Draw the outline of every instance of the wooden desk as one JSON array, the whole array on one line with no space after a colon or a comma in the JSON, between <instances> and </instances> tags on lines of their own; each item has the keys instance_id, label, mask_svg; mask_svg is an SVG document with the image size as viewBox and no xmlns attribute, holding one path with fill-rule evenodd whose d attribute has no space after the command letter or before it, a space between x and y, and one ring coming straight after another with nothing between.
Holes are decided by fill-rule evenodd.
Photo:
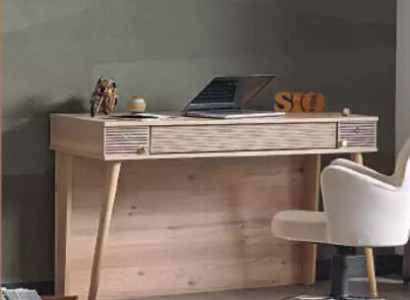
<instances>
[{"instance_id":1,"label":"wooden desk","mask_svg":"<svg viewBox=\"0 0 410 300\"><path fill-rule=\"evenodd\" d=\"M175 117L171 119L146 121L126 120L71 114L56 114L51 116L51 149L56 150L56 267L55 278L57 294L75 294L84 299L89 291L89 300L95 300L98 291L98 299L130 299L143 296L303 283L314 284L316 248L312 245L287 242L273 237L270 231L270 221L275 212L291 208L318 210L320 154L360 153L376 151L377 117L353 115L345 118L338 114L310 114L290 114L282 117L234 120L216 120ZM111 221L110 240L106 239Z\"/></svg>"}]
</instances>

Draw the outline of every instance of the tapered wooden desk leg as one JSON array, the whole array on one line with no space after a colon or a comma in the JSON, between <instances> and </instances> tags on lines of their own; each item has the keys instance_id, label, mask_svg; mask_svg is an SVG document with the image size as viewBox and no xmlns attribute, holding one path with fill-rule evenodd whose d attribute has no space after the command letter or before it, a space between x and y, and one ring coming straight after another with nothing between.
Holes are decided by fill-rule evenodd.
<instances>
[{"instance_id":1,"label":"tapered wooden desk leg","mask_svg":"<svg viewBox=\"0 0 410 300\"><path fill-rule=\"evenodd\" d=\"M72 200L73 174L73 163L74 159L72 155L59 152L56 152L55 161L55 241L56 245L55 252L55 295L66 295L69 290L69 255L70 227Z\"/></svg>"},{"instance_id":2,"label":"tapered wooden desk leg","mask_svg":"<svg viewBox=\"0 0 410 300\"><path fill-rule=\"evenodd\" d=\"M310 156L306 156L306 186L304 190L306 191L305 196L307 201L304 202L302 209L306 210L315 211L319 211L319 198L320 182L321 160L321 155L312 155ZM301 280L303 284L309 286L314 284L316 279L317 248L317 244L306 243L302 243L302 253L303 259L302 278Z\"/></svg>"},{"instance_id":3,"label":"tapered wooden desk leg","mask_svg":"<svg viewBox=\"0 0 410 300\"><path fill-rule=\"evenodd\" d=\"M115 162L113 163L109 163L107 171L106 185L105 190L105 197L104 202L101 208L95 250L93 261L88 300L95 300L97 295L99 283L100 275L101 261L103 250L108 234L115 199L118 183L119 175L121 167L121 162Z\"/></svg>"},{"instance_id":4,"label":"tapered wooden desk leg","mask_svg":"<svg viewBox=\"0 0 410 300\"><path fill-rule=\"evenodd\" d=\"M375 270L373 249L369 248L365 248L364 251L366 261L367 273L369 283L370 295L372 297L378 297L378 293L377 286ZM352 154L352 155L351 159L357 163L362 164L363 164L363 158L361 153L355 153L357 154Z\"/></svg>"}]
</instances>

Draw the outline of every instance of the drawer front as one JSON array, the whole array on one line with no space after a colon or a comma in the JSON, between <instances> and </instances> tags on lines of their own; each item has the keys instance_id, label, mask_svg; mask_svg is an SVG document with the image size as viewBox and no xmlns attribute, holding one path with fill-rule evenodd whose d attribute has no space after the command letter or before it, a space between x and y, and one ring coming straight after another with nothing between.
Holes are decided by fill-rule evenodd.
<instances>
[{"instance_id":1,"label":"drawer front","mask_svg":"<svg viewBox=\"0 0 410 300\"><path fill-rule=\"evenodd\" d=\"M151 135L151 154L180 153L217 152L240 151L274 150L324 148L336 148L336 139L337 127L336 123L293 123L289 124L264 124L242 125L228 125L220 126L216 125L202 126L159 126L152 127Z\"/></svg>"},{"instance_id":2,"label":"drawer front","mask_svg":"<svg viewBox=\"0 0 410 300\"><path fill-rule=\"evenodd\" d=\"M339 147L355 148L356 147L376 147L377 131L377 122L363 121L365 122L341 122L339 125Z\"/></svg>"},{"instance_id":3,"label":"drawer front","mask_svg":"<svg viewBox=\"0 0 410 300\"><path fill-rule=\"evenodd\" d=\"M105 127L105 155L122 154L143 154L149 147L149 127L145 127L119 126L114 127Z\"/></svg>"}]
</instances>

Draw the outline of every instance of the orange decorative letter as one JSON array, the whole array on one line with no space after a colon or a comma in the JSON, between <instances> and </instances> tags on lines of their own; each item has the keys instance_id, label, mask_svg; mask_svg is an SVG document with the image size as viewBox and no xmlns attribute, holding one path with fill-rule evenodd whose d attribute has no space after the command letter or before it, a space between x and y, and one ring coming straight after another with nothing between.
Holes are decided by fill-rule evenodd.
<instances>
[{"instance_id":1,"label":"orange decorative letter","mask_svg":"<svg viewBox=\"0 0 410 300\"><path fill-rule=\"evenodd\" d=\"M303 112L302 103L302 99L304 95L304 93L300 92L293 92L292 95L293 95L292 99L293 105L292 112Z\"/></svg>"},{"instance_id":2,"label":"orange decorative letter","mask_svg":"<svg viewBox=\"0 0 410 300\"><path fill-rule=\"evenodd\" d=\"M288 112L291 110L292 106L292 94L289 92L278 92L277 94L276 92L274 99L275 99L274 110L274 111L281 112Z\"/></svg>"},{"instance_id":3,"label":"orange decorative letter","mask_svg":"<svg viewBox=\"0 0 410 300\"><path fill-rule=\"evenodd\" d=\"M320 93L308 93L303 96L302 103L303 110L306 112L318 112L323 111L325 106L325 102L324 95ZM314 106L312 106L312 101L315 100Z\"/></svg>"}]
</instances>

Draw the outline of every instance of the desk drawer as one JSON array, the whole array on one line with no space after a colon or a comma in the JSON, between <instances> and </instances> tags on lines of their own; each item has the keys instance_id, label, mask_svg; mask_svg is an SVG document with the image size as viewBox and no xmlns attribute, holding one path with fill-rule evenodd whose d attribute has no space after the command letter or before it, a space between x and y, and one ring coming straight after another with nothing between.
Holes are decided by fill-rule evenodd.
<instances>
[{"instance_id":1,"label":"desk drawer","mask_svg":"<svg viewBox=\"0 0 410 300\"><path fill-rule=\"evenodd\" d=\"M336 148L336 136L337 128L336 123L290 123L288 124L263 124L241 125L222 125L172 126L158 126L152 127L151 136L151 154L180 153L217 152L269 150L291 149Z\"/></svg>"},{"instance_id":2,"label":"desk drawer","mask_svg":"<svg viewBox=\"0 0 410 300\"><path fill-rule=\"evenodd\" d=\"M106 155L125 154L135 154L145 152L145 149L148 149L149 143L149 127L135 126L117 126L115 127L106 127L104 137L105 153Z\"/></svg>"},{"instance_id":3,"label":"desk drawer","mask_svg":"<svg viewBox=\"0 0 410 300\"><path fill-rule=\"evenodd\" d=\"M360 122L356 121L354 122L348 121L350 122L341 122L339 125L339 147L355 148L356 147L376 147L377 129L377 123L375 122L364 121Z\"/></svg>"}]
</instances>

